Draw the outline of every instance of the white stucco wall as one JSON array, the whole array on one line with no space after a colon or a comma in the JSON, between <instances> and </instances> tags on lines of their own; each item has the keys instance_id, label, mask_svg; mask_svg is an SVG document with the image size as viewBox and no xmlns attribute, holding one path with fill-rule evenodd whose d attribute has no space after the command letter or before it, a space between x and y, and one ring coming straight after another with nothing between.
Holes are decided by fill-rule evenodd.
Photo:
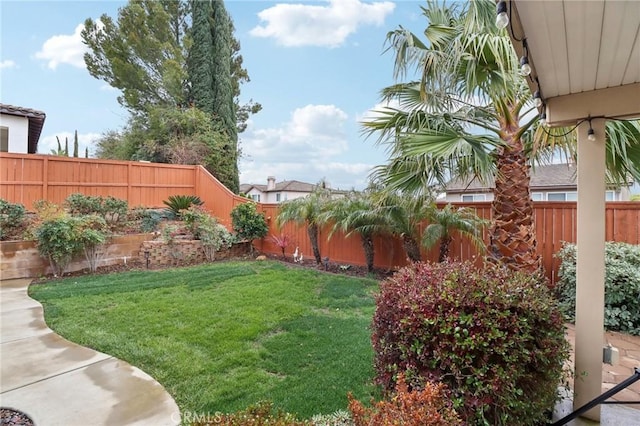
<instances>
[{"instance_id":1,"label":"white stucco wall","mask_svg":"<svg viewBox=\"0 0 640 426\"><path fill-rule=\"evenodd\" d=\"M8 127L8 152L15 153L28 153L28 118L9 115L4 114L0 114L0 127Z\"/></svg>"},{"instance_id":2,"label":"white stucco wall","mask_svg":"<svg viewBox=\"0 0 640 426\"><path fill-rule=\"evenodd\" d=\"M251 198L258 195L260 196L259 202L264 203L280 203L287 200L291 200L296 198L300 198L308 195L308 193L300 192L283 191L263 192L256 188L252 188L247 194ZM277 194L280 194L280 201L277 200Z\"/></svg>"},{"instance_id":3,"label":"white stucco wall","mask_svg":"<svg viewBox=\"0 0 640 426\"><path fill-rule=\"evenodd\" d=\"M303 197L308 195L308 193L300 192L281 191L279 192L271 192L267 193L268 201L265 202L272 203L280 203L285 201ZM280 201L277 200L277 194L280 194Z\"/></svg>"}]
</instances>

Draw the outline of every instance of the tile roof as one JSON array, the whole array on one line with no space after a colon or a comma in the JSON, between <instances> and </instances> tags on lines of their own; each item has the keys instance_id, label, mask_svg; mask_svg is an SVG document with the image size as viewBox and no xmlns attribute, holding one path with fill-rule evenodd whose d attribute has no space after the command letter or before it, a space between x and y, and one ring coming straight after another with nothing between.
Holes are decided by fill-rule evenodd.
<instances>
[{"instance_id":1,"label":"tile roof","mask_svg":"<svg viewBox=\"0 0 640 426\"><path fill-rule=\"evenodd\" d=\"M271 190L267 190L267 185L261 184L240 184L240 192L247 192L251 190L251 188L255 188L263 192L280 192L284 191L295 192L302 192L309 193L313 191L316 187L316 185L298 181L296 180L287 180L275 184L275 188Z\"/></svg>"},{"instance_id":2,"label":"tile roof","mask_svg":"<svg viewBox=\"0 0 640 426\"><path fill-rule=\"evenodd\" d=\"M530 188L535 189L570 188L576 188L576 169L574 165L570 164L550 164L552 165L537 166L531 170L531 179ZM483 184L479 179L475 178L471 180L463 181L459 179L455 179L449 182L446 186L446 191L454 193L459 192L468 192L472 191L481 192L491 191L495 187L493 178Z\"/></svg>"},{"instance_id":3,"label":"tile roof","mask_svg":"<svg viewBox=\"0 0 640 426\"><path fill-rule=\"evenodd\" d=\"M41 111L32 109L0 103L0 113L2 114L23 117L27 118L29 123L28 130L28 153L33 154L37 152L37 147L38 143L46 117L45 113Z\"/></svg>"}]
</instances>

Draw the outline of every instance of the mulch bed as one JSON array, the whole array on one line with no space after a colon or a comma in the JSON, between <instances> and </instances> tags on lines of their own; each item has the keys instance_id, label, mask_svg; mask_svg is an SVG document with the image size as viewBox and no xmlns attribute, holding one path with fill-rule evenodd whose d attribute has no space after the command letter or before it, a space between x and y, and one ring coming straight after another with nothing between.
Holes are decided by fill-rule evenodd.
<instances>
[{"instance_id":1,"label":"mulch bed","mask_svg":"<svg viewBox=\"0 0 640 426\"><path fill-rule=\"evenodd\" d=\"M391 276L396 271L385 269L376 269L371 273L368 272L366 266L343 264L330 261L326 266L323 264L317 265L314 259L305 259L301 262L294 262L291 256L284 257L273 254L265 254L265 256L271 260L278 261L290 267L297 267L311 269L329 273L358 277L371 278L382 280ZM121 263L99 267L96 272L92 274L89 269L78 271L65 273L63 277L55 277L52 275L43 276L33 280L32 284L40 284L73 277L78 277L90 275L99 275L122 272L147 270L145 259L129 259L126 264ZM158 270L179 267L194 266L198 264L193 262L182 262L178 265L150 265L149 270ZM248 260L252 258L246 256L237 258L215 261L220 262L242 260ZM255 251L254 258L261 254Z\"/></svg>"},{"instance_id":2,"label":"mulch bed","mask_svg":"<svg viewBox=\"0 0 640 426\"><path fill-rule=\"evenodd\" d=\"M0 408L0 424L10 426L32 426L35 424L30 417L23 413L19 411L7 408Z\"/></svg>"},{"instance_id":3,"label":"mulch bed","mask_svg":"<svg viewBox=\"0 0 640 426\"><path fill-rule=\"evenodd\" d=\"M294 262L293 257L289 255L283 258L281 255L271 254L265 254L265 256L271 260L279 261L291 267L301 267L330 273L350 276L364 278L373 278L379 280L383 280L393 275L397 271L393 270L376 268L370 273L369 273L366 266L362 266L338 263L337 262L329 261L327 265L322 264L318 265L313 258L309 259L305 258L302 262Z\"/></svg>"}]
</instances>

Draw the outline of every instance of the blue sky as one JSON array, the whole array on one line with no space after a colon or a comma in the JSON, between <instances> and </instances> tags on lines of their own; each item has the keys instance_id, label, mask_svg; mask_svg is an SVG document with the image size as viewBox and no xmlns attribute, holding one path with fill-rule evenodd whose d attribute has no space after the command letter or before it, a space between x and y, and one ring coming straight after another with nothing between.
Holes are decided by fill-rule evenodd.
<instances>
[{"instance_id":1,"label":"blue sky","mask_svg":"<svg viewBox=\"0 0 640 426\"><path fill-rule=\"evenodd\" d=\"M319 1L257 1L227 0L225 4L234 21L245 64L252 81L242 87L242 98L260 101L264 110L251 118L247 131L240 135L243 157L240 162L241 183L266 183L267 176L274 175L278 181L288 179L315 182L324 177L336 188L364 187L370 167L386 162L383 148L375 147L374 138L365 139L361 134L360 120L378 103L380 89L393 83L393 56L389 53L383 55L385 34L400 25L421 33L427 25L419 11L423 1L389 1L341 0ZM91 154L94 150L93 141L108 130L122 128L129 114L116 103L118 92L88 74L82 59L83 47L79 35L83 21L90 17L95 19L105 12L114 18L124 1L14 1L0 0L0 99L2 103L43 110L47 115L38 153L48 153L56 144L56 136L72 138L74 130L79 132L82 152L87 145Z\"/></svg>"}]
</instances>

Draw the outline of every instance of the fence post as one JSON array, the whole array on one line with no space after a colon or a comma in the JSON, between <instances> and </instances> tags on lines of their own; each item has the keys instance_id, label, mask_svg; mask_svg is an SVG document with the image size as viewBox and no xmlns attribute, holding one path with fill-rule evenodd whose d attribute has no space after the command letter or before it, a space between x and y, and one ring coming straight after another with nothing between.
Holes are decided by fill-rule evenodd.
<instances>
[{"instance_id":1,"label":"fence post","mask_svg":"<svg viewBox=\"0 0 640 426\"><path fill-rule=\"evenodd\" d=\"M131 200L132 194L132 163L128 161L127 168L127 199L130 203Z\"/></svg>"},{"instance_id":2,"label":"fence post","mask_svg":"<svg viewBox=\"0 0 640 426\"><path fill-rule=\"evenodd\" d=\"M48 179L49 181L48 165L49 159L46 155L43 160L44 161L43 168L42 194L42 199L47 200L49 200L48 187ZM24 158L23 160L23 167L24 165ZM24 172L24 166L23 168L23 174ZM24 175L23 177L23 182L24 180Z\"/></svg>"}]
</instances>

